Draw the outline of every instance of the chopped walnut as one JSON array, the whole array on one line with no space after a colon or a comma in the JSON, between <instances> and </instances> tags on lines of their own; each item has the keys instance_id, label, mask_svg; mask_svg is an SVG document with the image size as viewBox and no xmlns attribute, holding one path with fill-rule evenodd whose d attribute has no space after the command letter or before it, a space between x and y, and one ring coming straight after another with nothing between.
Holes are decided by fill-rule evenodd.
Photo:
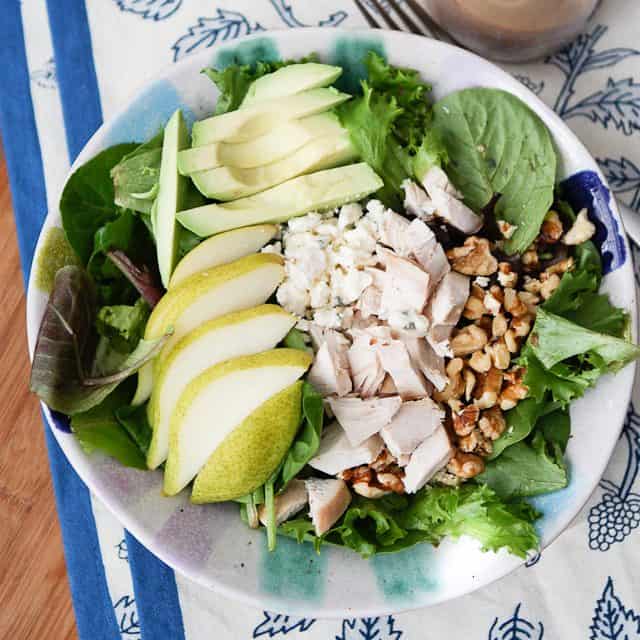
<instances>
[{"instance_id":1,"label":"chopped walnut","mask_svg":"<svg viewBox=\"0 0 640 640\"><path fill-rule=\"evenodd\" d=\"M500 312L502 304L502 295L499 297L494 294L496 292L490 291L485 294L483 302L484 306L491 315L495 316Z\"/></svg>"},{"instance_id":2,"label":"chopped walnut","mask_svg":"<svg viewBox=\"0 0 640 640\"><path fill-rule=\"evenodd\" d=\"M464 395L466 401L470 401L472 396L473 391L476 383L476 377L471 369L465 369L463 376L465 387Z\"/></svg>"},{"instance_id":3,"label":"chopped walnut","mask_svg":"<svg viewBox=\"0 0 640 640\"><path fill-rule=\"evenodd\" d=\"M544 300L548 300L558 287L560 284L560 277L556 274L549 274L545 279L541 286L540 290L540 294Z\"/></svg>"},{"instance_id":4,"label":"chopped walnut","mask_svg":"<svg viewBox=\"0 0 640 640\"><path fill-rule=\"evenodd\" d=\"M510 353L514 354L518 352L519 348L519 341L513 330L509 329L504 335L505 344Z\"/></svg>"},{"instance_id":5,"label":"chopped walnut","mask_svg":"<svg viewBox=\"0 0 640 640\"><path fill-rule=\"evenodd\" d=\"M477 422L480 414L480 409L476 406L472 405L468 405L459 412L452 412L453 428L457 436L465 436L471 433Z\"/></svg>"},{"instance_id":6,"label":"chopped walnut","mask_svg":"<svg viewBox=\"0 0 640 640\"><path fill-rule=\"evenodd\" d=\"M529 276L525 276L525 282L523 288L526 291L531 293L536 294L540 293L542 286L542 282L536 278L533 278Z\"/></svg>"},{"instance_id":7,"label":"chopped walnut","mask_svg":"<svg viewBox=\"0 0 640 640\"><path fill-rule=\"evenodd\" d=\"M373 499L378 499L382 497L391 493L391 491L382 489L373 485L370 485L365 482L356 482L351 485L354 492L366 498Z\"/></svg>"},{"instance_id":8,"label":"chopped walnut","mask_svg":"<svg viewBox=\"0 0 640 640\"><path fill-rule=\"evenodd\" d=\"M537 306L540 302L540 298L535 294L526 291L522 291L517 294L519 299L524 303L527 308L528 313L535 315L537 311ZM516 315L523 315L521 314L513 314Z\"/></svg>"},{"instance_id":9,"label":"chopped walnut","mask_svg":"<svg viewBox=\"0 0 640 640\"><path fill-rule=\"evenodd\" d=\"M448 378L448 383L442 391L434 391L433 398L439 402L448 402L452 399L460 398L464 392L465 387L463 379L461 374L463 366L463 362L461 358L454 358L447 363L446 370Z\"/></svg>"},{"instance_id":10,"label":"chopped walnut","mask_svg":"<svg viewBox=\"0 0 640 640\"><path fill-rule=\"evenodd\" d=\"M488 340L487 333L480 327L476 325L469 325L457 331L449 343L454 356L459 356L468 355L483 348L487 344Z\"/></svg>"},{"instance_id":11,"label":"chopped walnut","mask_svg":"<svg viewBox=\"0 0 640 640\"><path fill-rule=\"evenodd\" d=\"M490 356L494 367L500 370L505 370L509 367L510 361L510 352L506 345L504 340L501 340L493 344L486 346L485 350Z\"/></svg>"},{"instance_id":12,"label":"chopped walnut","mask_svg":"<svg viewBox=\"0 0 640 640\"><path fill-rule=\"evenodd\" d=\"M548 244L553 244L559 241L563 232L563 225L557 212L551 209L546 215L542 225L540 234L543 241Z\"/></svg>"},{"instance_id":13,"label":"chopped walnut","mask_svg":"<svg viewBox=\"0 0 640 640\"><path fill-rule=\"evenodd\" d=\"M508 328L507 320L503 314L499 313L493 318L492 325L492 337L497 338L502 337L506 332Z\"/></svg>"},{"instance_id":14,"label":"chopped walnut","mask_svg":"<svg viewBox=\"0 0 640 640\"><path fill-rule=\"evenodd\" d=\"M404 493L404 485L402 480L403 472L395 472L387 471L385 472L381 472L377 474L377 481L383 488L396 493Z\"/></svg>"},{"instance_id":15,"label":"chopped walnut","mask_svg":"<svg viewBox=\"0 0 640 640\"><path fill-rule=\"evenodd\" d=\"M478 374L478 381L474 391L475 405L481 409L486 409L492 407L497 403L499 394L502 386L502 371L492 367L487 373L482 374Z\"/></svg>"},{"instance_id":16,"label":"chopped walnut","mask_svg":"<svg viewBox=\"0 0 640 640\"><path fill-rule=\"evenodd\" d=\"M491 368L492 364L491 358L489 354L483 351L476 351L470 356L468 363L469 367L475 371L481 373L485 373Z\"/></svg>"},{"instance_id":17,"label":"chopped walnut","mask_svg":"<svg viewBox=\"0 0 640 640\"><path fill-rule=\"evenodd\" d=\"M497 225L500 232L505 239L510 239L518 228L518 225L514 225L510 223L505 220L496 220Z\"/></svg>"},{"instance_id":18,"label":"chopped walnut","mask_svg":"<svg viewBox=\"0 0 640 640\"><path fill-rule=\"evenodd\" d=\"M445 468L440 470L434 475L433 480L436 483L441 484L447 486L455 487L461 485L461 479L449 471Z\"/></svg>"},{"instance_id":19,"label":"chopped walnut","mask_svg":"<svg viewBox=\"0 0 640 640\"><path fill-rule=\"evenodd\" d=\"M476 320L480 318L489 312L483 303L483 300L472 295L467 299L463 313L464 317L470 320Z\"/></svg>"},{"instance_id":20,"label":"chopped walnut","mask_svg":"<svg viewBox=\"0 0 640 640\"><path fill-rule=\"evenodd\" d=\"M499 402L500 408L504 411L512 408L521 400L527 397L528 389L522 382L519 376L514 382L508 383L506 385L503 389L500 395Z\"/></svg>"},{"instance_id":21,"label":"chopped walnut","mask_svg":"<svg viewBox=\"0 0 640 640\"><path fill-rule=\"evenodd\" d=\"M501 409L495 406L482 412L482 414L478 423L479 428L486 437L492 440L496 440L505 430L507 425Z\"/></svg>"},{"instance_id":22,"label":"chopped walnut","mask_svg":"<svg viewBox=\"0 0 640 640\"><path fill-rule=\"evenodd\" d=\"M514 318L513 318L510 324L510 327L514 335L518 337L524 337L528 335L531 329L532 323L532 317L529 315L526 315Z\"/></svg>"},{"instance_id":23,"label":"chopped walnut","mask_svg":"<svg viewBox=\"0 0 640 640\"><path fill-rule=\"evenodd\" d=\"M518 279L518 274L513 270L511 265L507 262L500 262L498 266L498 272L497 276L499 284L505 287L515 287Z\"/></svg>"},{"instance_id":24,"label":"chopped walnut","mask_svg":"<svg viewBox=\"0 0 640 640\"><path fill-rule=\"evenodd\" d=\"M463 246L454 248L447 251L447 256L453 269L466 275L472 275L487 276L496 272L498 265L496 258L491 253L488 239L471 236L465 240Z\"/></svg>"},{"instance_id":25,"label":"chopped walnut","mask_svg":"<svg viewBox=\"0 0 640 640\"><path fill-rule=\"evenodd\" d=\"M562 274L573 269L574 265L574 261L573 257L569 257L559 261L549 266L545 271L545 273L550 274Z\"/></svg>"},{"instance_id":26,"label":"chopped walnut","mask_svg":"<svg viewBox=\"0 0 640 640\"><path fill-rule=\"evenodd\" d=\"M527 270L531 271L537 268L539 263L539 258L537 250L535 247L531 247L524 252L521 259L523 265Z\"/></svg>"},{"instance_id":27,"label":"chopped walnut","mask_svg":"<svg viewBox=\"0 0 640 640\"><path fill-rule=\"evenodd\" d=\"M588 216L587 209L583 208L578 214L575 221L570 229L565 234L561 241L566 245L577 245L587 241L596 233L596 226L589 220Z\"/></svg>"},{"instance_id":28,"label":"chopped walnut","mask_svg":"<svg viewBox=\"0 0 640 640\"><path fill-rule=\"evenodd\" d=\"M457 451L447 465L447 470L459 477L469 479L474 477L481 473L484 469L484 462L482 458L476 454Z\"/></svg>"},{"instance_id":29,"label":"chopped walnut","mask_svg":"<svg viewBox=\"0 0 640 640\"><path fill-rule=\"evenodd\" d=\"M504 293L504 304L505 310L515 317L524 315L528 313L528 307L521 299L513 288L505 288Z\"/></svg>"}]
</instances>

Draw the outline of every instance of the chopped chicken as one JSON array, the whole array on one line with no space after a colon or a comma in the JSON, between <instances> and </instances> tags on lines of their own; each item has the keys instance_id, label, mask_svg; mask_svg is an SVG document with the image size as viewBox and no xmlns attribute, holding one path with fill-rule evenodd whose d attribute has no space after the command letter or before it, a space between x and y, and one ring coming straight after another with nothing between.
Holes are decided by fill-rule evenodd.
<instances>
[{"instance_id":1,"label":"chopped chicken","mask_svg":"<svg viewBox=\"0 0 640 640\"><path fill-rule=\"evenodd\" d=\"M415 182L408 179L404 181L403 186L405 193L404 205L406 210L411 214L423 220L428 220L432 219L435 212L435 207L425 191Z\"/></svg>"},{"instance_id":2,"label":"chopped chicken","mask_svg":"<svg viewBox=\"0 0 640 640\"><path fill-rule=\"evenodd\" d=\"M275 517L276 525L278 526L300 511L307 504L308 500L307 489L303 480L293 479L290 482L284 492L275 497ZM260 521L266 526L266 510L265 505L260 505L258 512Z\"/></svg>"},{"instance_id":3,"label":"chopped chicken","mask_svg":"<svg viewBox=\"0 0 640 640\"><path fill-rule=\"evenodd\" d=\"M417 448L412 454L409 462L405 468L404 486L407 493L415 493L420 489L442 468L447 464L452 454L452 449L446 429L442 425Z\"/></svg>"},{"instance_id":4,"label":"chopped chicken","mask_svg":"<svg viewBox=\"0 0 640 640\"><path fill-rule=\"evenodd\" d=\"M428 308L428 314L431 324L427 338L436 353L441 356L450 355L448 341L454 327L460 318L469 294L470 281L468 277L450 270L443 278L435 292Z\"/></svg>"},{"instance_id":5,"label":"chopped chicken","mask_svg":"<svg viewBox=\"0 0 640 640\"><path fill-rule=\"evenodd\" d=\"M428 295L430 295L441 280L451 269L443 247L437 241L435 235L424 222L417 220L413 220L409 226L407 234L408 236L408 246L410 253L424 270L429 274L429 290Z\"/></svg>"},{"instance_id":6,"label":"chopped chicken","mask_svg":"<svg viewBox=\"0 0 640 640\"><path fill-rule=\"evenodd\" d=\"M409 226L409 220L397 213L389 209L386 209L379 224L379 241L383 244L393 249L397 254L402 256L407 255L408 251L407 246L407 230Z\"/></svg>"},{"instance_id":7,"label":"chopped chicken","mask_svg":"<svg viewBox=\"0 0 640 640\"><path fill-rule=\"evenodd\" d=\"M376 348L370 344L370 336L360 333L355 333L353 343L347 353L353 384L353 390L362 397L366 398L375 395L384 380L385 373L379 361Z\"/></svg>"},{"instance_id":8,"label":"chopped chicken","mask_svg":"<svg viewBox=\"0 0 640 640\"><path fill-rule=\"evenodd\" d=\"M444 413L434 401L428 398L416 401L403 403L400 408L389 423L381 429L380 434L391 454L397 458L404 454L411 454L422 442L433 434L442 424Z\"/></svg>"},{"instance_id":9,"label":"chopped chicken","mask_svg":"<svg viewBox=\"0 0 640 640\"><path fill-rule=\"evenodd\" d=\"M351 502L351 494L345 482L340 479L324 479L310 478L305 481L309 499L309 507L311 519L314 526L316 535L320 536L328 531L343 514Z\"/></svg>"},{"instance_id":10,"label":"chopped chicken","mask_svg":"<svg viewBox=\"0 0 640 640\"><path fill-rule=\"evenodd\" d=\"M378 254L385 265L387 277L384 284L381 302L381 317L387 317L394 312L405 312L409 310L421 313L426 303L429 292L429 275L415 263L408 259L400 257L385 249L379 249Z\"/></svg>"},{"instance_id":11,"label":"chopped chicken","mask_svg":"<svg viewBox=\"0 0 640 640\"><path fill-rule=\"evenodd\" d=\"M484 220L458 199L460 195L451 185L445 172L440 167L432 167L424 177L423 185L432 201L437 214L452 226L467 234L476 233L482 226Z\"/></svg>"},{"instance_id":12,"label":"chopped chicken","mask_svg":"<svg viewBox=\"0 0 640 640\"><path fill-rule=\"evenodd\" d=\"M352 385L347 354L350 342L341 334L331 329L324 332L324 341L317 352L312 366L308 375L309 382L324 396L333 395L344 396L352 390Z\"/></svg>"},{"instance_id":13,"label":"chopped chicken","mask_svg":"<svg viewBox=\"0 0 640 640\"><path fill-rule=\"evenodd\" d=\"M378 348L378 352L381 364L384 370L392 377L396 388L403 400L408 400L422 398L429 395L429 390L423 376L413 365L410 359L408 351L403 342L397 340L393 340L386 344L381 344Z\"/></svg>"},{"instance_id":14,"label":"chopped chicken","mask_svg":"<svg viewBox=\"0 0 640 640\"><path fill-rule=\"evenodd\" d=\"M333 422L323 430L322 437L318 451L308 464L312 467L329 475L335 475L346 469L373 462L381 452L384 446L382 439L377 435L373 435L355 448L349 441L345 432L337 422Z\"/></svg>"},{"instance_id":15,"label":"chopped chicken","mask_svg":"<svg viewBox=\"0 0 640 640\"><path fill-rule=\"evenodd\" d=\"M353 446L357 446L373 435L379 432L391 421L402 405L402 400L396 395L395 397L362 399L356 397L328 398L327 401L335 417L345 432L349 441Z\"/></svg>"},{"instance_id":16,"label":"chopped chicken","mask_svg":"<svg viewBox=\"0 0 640 640\"><path fill-rule=\"evenodd\" d=\"M371 277L372 281L370 285L365 289L356 304L356 309L360 311L362 316L366 318L373 315L377 316L380 312L382 299L382 295L388 275L385 271L375 268L366 268L365 272Z\"/></svg>"},{"instance_id":17,"label":"chopped chicken","mask_svg":"<svg viewBox=\"0 0 640 640\"><path fill-rule=\"evenodd\" d=\"M423 338L405 338L404 342L407 349L413 365L424 374L427 379L431 382L438 391L442 391L447 384L448 380L445 370L445 365L444 358L436 353L431 345Z\"/></svg>"}]
</instances>

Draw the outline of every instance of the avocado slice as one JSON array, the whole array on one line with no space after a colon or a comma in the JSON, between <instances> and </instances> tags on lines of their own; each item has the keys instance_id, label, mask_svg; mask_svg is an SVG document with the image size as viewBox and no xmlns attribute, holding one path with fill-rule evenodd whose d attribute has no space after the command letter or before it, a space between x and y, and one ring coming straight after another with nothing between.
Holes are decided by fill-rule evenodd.
<instances>
[{"instance_id":1,"label":"avocado slice","mask_svg":"<svg viewBox=\"0 0 640 640\"><path fill-rule=\"evenodd\" d=\"M297 94L264 101L249 107L211 117L194 123L192 134L194 147L200 146L216 142L240 142L251 141L284 122L327 111L349 99L350 95L331 88L317 88Z\"/></svg>"},{"instance_id":2,"label":"avocado slice","mask_svg":"<svg viewBox=\"0 0 640 640\"><path fill-rule=\"evenodd\" d=\"M163 141L158 194L152 213L152 221L157 247L157 256L160 274L163 285L167 287L177 259L179 234L176 219L176 212L185 206L190 185L188 179L179 174L177 166L178 152L189 146L189 134L180 108L172 116L166 126Z\"/></svg>"},{"instance_id":3,"label":"avocado slice","mask_svg":"<svg viewBox=\"0 0 640 640\"><path fill-rule=\"evenodd\" d=\"M230 201L257 193L286 181L299 175L345 164L357 160L357 152L346 132L336 136L328 136L311 141L290 155L276 162L260 167L249 169L241 169L222 167L192 174L191 178L198 189L204 196L223 201Z\"/></svg>"},{"instance_id":4,"label":"avocado slice","mask_svg":"<svg viewBox=\"0 0 640 640\"><path fill-rule=\"evenodd\" d=\"M303 215L311 211L328 210L346 203L357 201L379 190L383 185L383 181L367 163L358 163L300 176L252 196L221 204L211 204L179 212L177 218L181 224L199 236L204 237L232 229L267 222L283 222L291 218Z\"/></svg>"},{"instance_id":5,"label":"avocado slice","mask_svg":"<svg viewBox=\"0 0 640 640\"><path fill-rule=\"evenodd\" d=\"M312 89L331 85L342 73L342 67L316 63L300 63L286 66L259 78L251 84L239 108L242 109L263 101L295 94Z\"/></svg>"},{"instance_id":6,"label":"avocado slice","mask_svg":"<svg viewBox=\"0 0 640 640\"><path fill-rule=\"evenodd\" d=\"M329 135L337 135L346 131L341 125L336 114L329 111L296 120L286 121L258 138L247 142L232 143L220 142L184 150L178 153L178 167L181 175L190 175L196 172L212 169L222 166L244 169L254 168L275 162L293 153L312 140Z\"/></svg>"}]
</instances>

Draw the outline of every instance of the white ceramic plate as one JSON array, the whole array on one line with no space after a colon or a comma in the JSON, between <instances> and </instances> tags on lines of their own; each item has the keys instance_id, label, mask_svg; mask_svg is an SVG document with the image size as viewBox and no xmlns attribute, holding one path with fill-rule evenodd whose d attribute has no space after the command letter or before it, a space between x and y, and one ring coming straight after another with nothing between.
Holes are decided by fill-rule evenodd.
<instances>
[{"instance_id":1,"label":"white ceramic plate","mask_svg":"<svg viewBox=\"0 0 640 640\"><path fill-rule=\"evenodd\" d=\"M346 550L326 548L318 556L311 547L280 538L277 552L268 554L262 533L249 530L240 520L235 504L190 506L186 492L174 498L161 497L161 473L130 470L101 455L86 456L65 426L65 419L44 409L61 447L82 479L136 537L166 563L202 585L260 608L330 617L378 615L441 602L477 589L517 568L523 561L506 553L482 553L474 540L445 541L437 550L424 544L397 554L379 556L367 561ZM296 58L316 51L323 60L345 66L347 85L356 83L363 53L372 48L385 55L393 64L417 68L432 85L436 99L462 88L474 86L497 87L514 93L539 114L551 131L559 154L559 179L564 180L567 196L577 208L587 206L598 228L597 241L601 246L607 273L603 286L615 303L631 312L635 339L636 310L631 259L616 205L592 156L555 114L510 75L475 55L432 40L398 32L300 29L253 37L225 47L211 49L171 67L137 93L118 115L99 129L80 154L72 170L109 146L120 142L143 141L154 135L179 105L192 119L210 114L217 96L211 82L199 72L204 66L277 57ZM597 387L571 407L573 434L567 453L571 470L571 484L565 489L533 501L544 514L538 525L544 548L567 527L596 486L618 438L630 396L634 370L631 365L614 377L602 378ZM47 298L32 281L29 286L27 315L29 344L32 351ZM50 212L43 229L61 224L58 210ZM35 254L42 247L42 235Z\"/></svg>"}]
</instances>

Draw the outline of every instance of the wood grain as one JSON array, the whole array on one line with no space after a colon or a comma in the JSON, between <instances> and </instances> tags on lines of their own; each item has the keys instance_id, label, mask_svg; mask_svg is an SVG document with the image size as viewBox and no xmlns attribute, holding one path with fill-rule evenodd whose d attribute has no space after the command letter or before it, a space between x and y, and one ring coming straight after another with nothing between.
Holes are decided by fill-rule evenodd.
<instances>
[{"instance_id":1,"label":"wood grain","mask_svg":"<svg viewBox=\"0 0 640 640\"><path fill-rule=\"evenodd\" d=\"M37 401L28 391L29 368L25 328L25 299L4 157L0 148L0 639L24 640L49 638L59 640L77 638L45 445L44 430Z\"/></svg>"}]
</instances>

